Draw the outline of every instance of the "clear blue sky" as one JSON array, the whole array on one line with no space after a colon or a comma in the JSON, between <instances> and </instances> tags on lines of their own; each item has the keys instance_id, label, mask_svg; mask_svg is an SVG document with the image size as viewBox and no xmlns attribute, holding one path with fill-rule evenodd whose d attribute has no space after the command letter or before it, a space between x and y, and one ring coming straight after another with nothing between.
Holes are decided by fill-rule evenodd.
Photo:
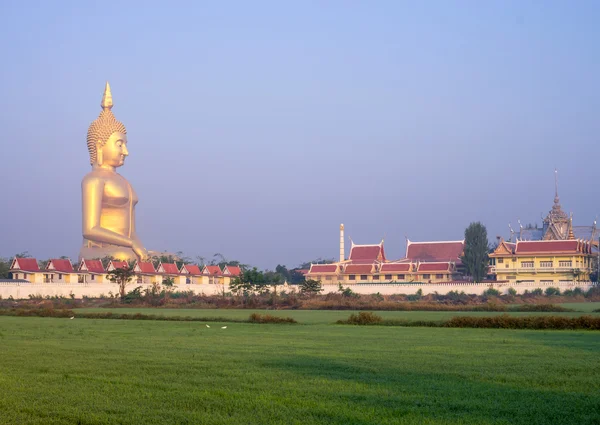
<instances>
[{"instance_id":1,"label":"clear blue sky","mask_svg":"<svg viewBox=\"0 0 600 425\"><path fill-rule=\"evenodd\" d=\"M573 211L575 224L591 224L600 210L598 159L600 155L600 1L394 1L94 2L51 2L5 1L0 4L2 48L0 122L3 158L0 170L5 200L0 211L0 257L27 250L39 259L63 255L76 258L81 243L80 180L89 170L86 136L89 123L97 117L105 80L112 84L115 116L128 127L130 157L120 171L134 186L140 199L137 210L138 230L147 248L210 256L216 252L266 269L281 263L291 266L318 257L338 256L338 226L342 221L355 243L376 243L384 236L389 258L404 255L406 234L411 240L460 239L470 221L483 221L491 238L507 232L508 221L538 222L553 204L553 167L559 168L561 201L566 211Z\"/></svg>"}]
</instances>

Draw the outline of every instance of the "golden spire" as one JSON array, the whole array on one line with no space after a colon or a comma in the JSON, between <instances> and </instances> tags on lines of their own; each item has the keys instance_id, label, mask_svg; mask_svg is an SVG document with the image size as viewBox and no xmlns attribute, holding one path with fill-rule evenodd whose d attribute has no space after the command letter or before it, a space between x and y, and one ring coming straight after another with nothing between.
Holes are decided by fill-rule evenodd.
<instances>
[{"instance_id":1,"label":"golden spire","mask_svg":"<svg viewBox=\"0 0 600 425\"><path fill-rule=\"evenodd\" d=\"M572 214L571 214L569 222L569 230L568 239L571 240L575 239L574 233L573 230Z\"/></svg>"},{"instance_id":2,"label":"golden spire","mask_svg":"<svg viewBox=\"0 0 600 425\"><path fill-rule=\"evenodd\" d=\"M105 110L107 109L111 109L113 105L112 96L109 83L107 80L106 84L101 103L101 107Z\"/></svg>"}]
</instances>

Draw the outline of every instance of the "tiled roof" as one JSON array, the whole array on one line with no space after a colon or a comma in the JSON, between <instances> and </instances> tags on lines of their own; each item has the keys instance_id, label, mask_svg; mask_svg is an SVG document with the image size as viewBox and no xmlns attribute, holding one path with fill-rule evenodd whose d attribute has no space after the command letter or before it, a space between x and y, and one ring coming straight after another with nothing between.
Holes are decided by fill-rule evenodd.
<instances>
[{"instance_id":1,"label":"tiled roof","mask_svg":"<svg viewBox=\"0 0 600 425\"><path fill-rule=\"evenodd\" d=\"M199 266L191 264L184 264L182 267L182 273L184 269L185 270L190 274L193 275L201 275L201 271L199 267Z\"/></svg>"},{"instance_id":2,"label":"tiled roof","mask_svg":"<svg viewBox=\"0 0 600 425\"><path fill-rule=\"evenodd\" d=\"M142 273L146 273L150 274L151 273L156 273L156 271L152 263L150 262L138 262L137 264L141 272Z\"/></svg>"},{"instance_id":3,"label":"tiled roof","mask_svg":"<svg viewBox=\"0 0 600 425\"><path fill-rule=\"evenodd\" d=\"M309 272L310 274L319 273L335 273L337 270L337 265L333 264L312 264Z\"/></svg>"},{"instance_id":4,"label":"tiled roof","mask_svg":"<svg viewBox=\"0 0 600 425\"><path fill-rule=\"evenodd\" d=\"M464 241L447 241L425 242L415 242L407 241L407 248L406 257L413 261L437 262L452 261L457 261L463 252L464 246Z\"/></svg>"},{"instance_id":5,"label":"tiled roof","mask_svg":"<svg viewBox=\"0 0 600 425\"><path fill-rule=\"evenodd\" d=\"M52 269L49 267L53 266L54 270L58 272L72 273L74 270L70 260L66 259L50 259L46 267L47 271L48 270Z\"/></svg>"},{"instance_id":6,"label":"tiled roof","mask_svg":"<svg viewBox=\"0 0 600 425\"><path fill-rule=\"evenodd\" d=\"M371 273L373 266L372 264L348 264L345 269L345 273L351 273L364 274Z\"/></svg>"},{"instance_id":7,"label":"tiled roof","mask_svg":"<svg viewBox=\"0 0 600 425\"><path fill-rule=\"evenodd\" d=\"M576 240L555 240L551 241L517 241L515 253L519 254L540 253L578 253L583 252L580 245L584 245Z\"/></svg>"},{"instance_id":8,"label":"tiled roof","mask_svg":"<svg viewBox=\"0 0 600 425\"><path fill-rule=\"evenodd\" d=\"M105 271L101 261L99 260L88 260L84 259L83 262L85 265L88 271L92 273L105 273Z\"/></svg>"},{"instance_id":9,"label":"tiled roof","mask_svg":"<svg viewBox=\"0 0 600 425\"><path fill-rule=\"evenodd\" d=\"M162 268L164 273L169 274L179 274L179 271L176 264L174 263L161 263ZM160 270L160 266L159 264L159 268Z\"/></svg>"},{"instance_id":10,"label":"tiled roof","mask_svg":"<svg viewBox=\"0 0 600 425\"><path fill-rule=\"evenodd\" d=\"M125 261L111 260L113 261L111 261L114 268L128 268L129 266L127 262Z\"/></svg>"},{"instance_id":11,"label":"tiled roof","mask_svg":"<svg viewBox=\"0 0 600 425\"><path fill-rule=\"evenodd\" d=\"M202 272L202 274L207 275L221 275L222 273L220 267L217 265L208 265L206 266L205 266Z\"/></svg>"},{"instance_id":12,"label":"tiled roof","mask_svg":"<svg viewBox=\"0 0 600 425\"><path fill-rule=\"evenodd\" d=\"M350 252L349 260L355 263L371 263L377 261L385 261L385 255L384 250L383 243L376 245L353 245Z\"/></svg>"},{"instance_id":13,"label":"tiled roof","mask_svg":"<svg viewBox=\"0 0 600 425\"><path fill-rule=\"evenodd\" d=\"M438 272L449 271L450 269L450 263L446 262L423 262L425 263L420 263L418 267L418 272Z\"/></svg>"},{"instance_id":14,"label":"tiled roof","mask_svg":"<svg viewBox=\"0 0 600 425\"><path fill-rule=\"evenodd\" d=\"M33 272L40 271L38 263L36 259L32 258L15 258L13 265L15 270L20 270Z\"/></svg>"},{"instance_id":15,"label":"tiled roof","mask_svg":"<svg viewBox=\"0 0 600 425\"><path fill-rule=\"evenodd\" d=\"M241 274L241 268L238 266L231 266L227 265L222 273L231 276L240 276Z\"/></svg>"},{"instance_id":16,"label":"tiled roof","mask_svg":"<svg viewBox=\"0 0 600 425\"><path fill-rule=\"evenodd\" d=\"M388 264L383 264L380 271L383 272L410 272L412 264L410 263L386 263Z\"/></svg>"}]
</instances>

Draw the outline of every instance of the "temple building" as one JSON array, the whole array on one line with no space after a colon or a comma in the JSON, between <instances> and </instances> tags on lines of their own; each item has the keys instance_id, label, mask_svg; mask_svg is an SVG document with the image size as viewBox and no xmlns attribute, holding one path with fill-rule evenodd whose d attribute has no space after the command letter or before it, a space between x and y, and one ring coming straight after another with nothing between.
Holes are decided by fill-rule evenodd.
<instances>
[{"instance_id":1,"label":"temple building","mask_svg":"<svg viewBox=\"0 0 600 425\"><path fill-rule=\"evenodd\" d=\"M567 240L557 240L523 241L519 240L515 243L506 242L502 240L496 249L490 254L491 272L496 275L496 279L517 283L533 283L545 285L578 281L589 281L594 266L593 261L592 244L588 241L573 239Z\"/></svg>"},{"instance_id":2,"label":"temple building","mask_svg":"<svg viewBox=\"0 0 600 425\"><path fill-rule=\"evenodd\" d=\"M554 201L551 209L547 215L542 220L542 227L532 226L523 227L519 221L519 231L516 233L509 224L510 233L509 242L514 242L513 239L518 240L527 240L531 241L540 240L566 240L573 239L589 241L593 245L597 247L600 233L595 220L592 225L585 225L573 226L573 214L569 215L563 211L558 193L558 185L557 172L555 169L555 192Z\"/></svg>"},{"instance_id":3,"label":"temple building","mask_svg":"<svg viewBox=\"0 0 600 425\"><path fill-rule=\"evenodd\" d=\"M592 226L573 226L573 216L563 211L558 194L557 172L555 170L555 193L553 205L547 216L543 218L543 224L541 228L529 226L525 228L521 226L515 241L515 233L510 226L511 234L508 241L500 238L498 245L490 255L490 272L496 276L496 280L504 280L517 283L537 283L544 285L577 281L589 281L595 265L593 260L598 255L598 240L599 234L595 220Z\"/></svg>"},{"instance_id":4,"label":"temple building","mask_svg":"<svg viewBox=\"0 0 600 425\"><path fill-rule=\"evenodd\" d=\"M449 282L460 278L462 274L462 263L460 259L464 249L464 241L450 241L414 242L407 239L406 257L396 260L390 260L386 258L383 239L379 244L363 245L354 244L351 240L351 245L349 257L345 259L344 238L344 228L343 223L340 227L340 261L329 264L312 264L306 275L306 279L314 279L326 284L364 284L416 282L429 283Z\"/></svg>"},{"instance_id":5,"label":"temple building","mask_svg":"<svg viewBox=\"0 0 600 425\"><path fill-rule=\"evenodd\" d=\"M24 281L36 284L78 284L111 283L107 278L108 272L119 268L130 267L126 261L111 260L105 270L101 260L92 260L82 259L76 270L69 259L50 259L44 268L40 268L38 261L33 258L14 258L11 264L10 271L13 281ZM152 262L136 261L133 266L135 276L133 282L140 284L162 284L166 278L172 278L175 285L182 285L191 284L195 285L208 284L229 285L232 279L239 276L242 272L239 266L225 266L222 271L219 265L209 265L201 267L191 264L184 264L179 269L175 263L161 263L155 268Z\"/></svg>"}]
</instances>

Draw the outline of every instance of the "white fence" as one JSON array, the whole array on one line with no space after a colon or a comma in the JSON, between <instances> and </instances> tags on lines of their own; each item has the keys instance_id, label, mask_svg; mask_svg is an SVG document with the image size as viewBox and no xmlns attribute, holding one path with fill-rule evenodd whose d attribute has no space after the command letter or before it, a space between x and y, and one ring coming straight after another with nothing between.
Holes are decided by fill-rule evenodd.
<instances>
[{"instance_id":1,"label":"white fence","mask_svg":"<svg viewBox=\"0 0 600 425\"><path fill-rule=\"evenodd\" d=\"M393 284L360 284L342 285L359 294L373 294L378 293L382 295L403 294L415 294L420 289L424 295L436 293L443 295L451 291L480 295L489 288L496 289L505 295L511 287L521 295L525 290L531 291L539 288L544 290L548 287L557 287L562 292L579 288L585 291L598 284L590 282L564 282L548 284L534 283L479 283L454 282L450 283L428 284L413 283ZM0 282L0 298L6 299L11 297L15 299L27 299L31 296L60 296L80 298L84 296L94 298L112 294L117 295L119 291L118 285L111 283L65 283L39 284L23 282ZM190 284L188 285L175 285L173 291L192 291L197 294L214 295L223 293L223 285L201 284ZM323 293L338 292L339 285L325 284L323 288ZM140 286L144 289L152 285L128 284L127 291ZM279 289L290 291L293 287L286 287ZM226 286L224 292L230 292Z\"/></svg>"}]
</instances>

